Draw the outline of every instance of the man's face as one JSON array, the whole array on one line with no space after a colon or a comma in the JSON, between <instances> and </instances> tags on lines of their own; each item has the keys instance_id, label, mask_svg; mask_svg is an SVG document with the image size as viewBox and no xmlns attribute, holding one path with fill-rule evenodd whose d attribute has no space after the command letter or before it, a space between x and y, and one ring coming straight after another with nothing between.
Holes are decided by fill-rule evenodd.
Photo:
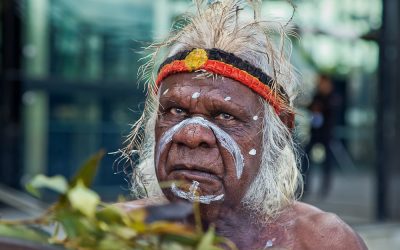
<instances>
[{"instance_id":1,"label":"man's face","mask_svg":"<svg viewBox=\"0 0 400 250\"><path fill-rule=\"evenodd\" d=\"M155 155L156 174L159 182L176 182L181 191L189 193L195 186L196 195L219 197L223 196L223 200L211 201L212 205L224 204L230 206L238 206L246 191L256 175L261 164L263 105L259 100L259 96L243 85L238 82L228 78L195 78L198 73L183 73L172 75L164 80L160 89L160 99L159 112L155 129L156 150ZM172 201L181 199L170 189L162 189L168 199ZM233 145L237 145L236 150L228 150ZM244 163L243 168L240 172L240 162Z\"/></svg>"}]
</instances>

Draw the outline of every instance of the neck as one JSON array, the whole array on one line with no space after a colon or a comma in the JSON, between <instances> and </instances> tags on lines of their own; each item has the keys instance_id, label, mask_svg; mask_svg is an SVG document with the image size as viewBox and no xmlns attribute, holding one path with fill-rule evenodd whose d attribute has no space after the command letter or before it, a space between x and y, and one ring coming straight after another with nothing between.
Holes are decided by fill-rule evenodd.
<instances>
[{"instance_id":1,"label":"neck","mask_svg":"<svg viewBox=\"0 0 400 250\"><path fill-rule=\"evenodd\" d=\"M277 218L267 222L263 221L266 218L262 218L255 215L250 211L242 206L236 208L226 207L220 208L216 216L213 218L202 217L203 226L207 228L212 225L216 228L217 234L227 238L234 242L238 249L263 249L269 241L276 243L284 238L285 238L285 217L284 213Z\"/></svg>"},{"instance_id":2,"label":"neck","mask_svg":"<svg viewBox=\"0 0 400 250\"><path fill-rule=\"evenodd\" d=\"M224 207L220 208L217 214L213 213L214 214L213 218L202 217L203 226L207 228L210 226L214 226L218 235L222 236L229 239L234 242L239 249L251 249L246 247L250 246L256 242L260 242L260 237L264 229L264 224L256 222L260 222L251 212L245 209L241 206L236 208L228 207ZM206 214L211 215L211 212Z\"/></svg>"}]
</instances>

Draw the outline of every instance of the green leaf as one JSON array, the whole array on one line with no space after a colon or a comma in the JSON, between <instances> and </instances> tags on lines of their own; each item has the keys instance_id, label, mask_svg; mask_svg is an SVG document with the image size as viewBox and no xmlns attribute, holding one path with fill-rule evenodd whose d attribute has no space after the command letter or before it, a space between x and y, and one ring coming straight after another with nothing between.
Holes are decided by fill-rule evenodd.
<instances>
[{"instance_id":1,"label":"green leaf","mask_svg":"<svg viewBox=\"0 0 400 250\"><path fill-rule=\"evenodd\" d=\"M105 153L104 150L100 150L100 151L89 158L79 169L75 175L70 182L70 186L72 187L76 185L80 179L86 187L90 187L93 181L97 171L99 164Z\"/></svg>"},{"instance_id":2,"label":"green leaf","mask_svg":"<svg viewBox=\"0 0 400 250\"><path fill-rule=\"evenodd\" d=\"M104 222L108 224L118 224L123 225L122 216L123 216L122 212L123 213L118 207L112 205L108 205L103 209L99 210L96 212L96 216L97 220Z\"/></svg>"},{"instance_id":3,"label":"green leaf","mask_svg":"<svg viewBox=\"0 0 400 250\"><path fill-rule=\"evenodd\" d=\"M192 237L190 237L182 235L166 234L166 235L162 237L163 241L170 242L175 242L180 244L182 245L195 247L198 242L198 238Z\"/></svg>"},{"instance_id":4,"label":"green leaf","mask_svg":"<svg viewBox=\"0 0 400 250\"><path fill-rule=\"evenodd\" d=\"M129 241L122 241L119 239L112 235L107 235L102 239L101 239L96 248L98 250L127 250L134 249L129 245L131 245Z\"/></svg>"},{"instance_id":5,"label":"green leaf","mask_svg":"<svg viewBox=\"0 0 400 250\"><path fill-rule=\"evenodd\" d=\"M128 241L132 239L138 235L138 233L133 229L128 227L120 226L115 226L111 228L111 231L120 238Z\"/></svg>"},{"instance_id":6,"label":"green leaf","mask_svg":"<svg viewBox=\"0 0 400 250\"><path fill-rule=\"evenodd\" d=\"M70 190L67 194L68 200L69 200L72 207L73 208L79 211L85 215L90 218L93 218L95 215L97 207L98 206L100 202L100 198L98 194L93 191L89 189L84 185L83 181L78 181L77 185Z\"/></svg>"},{"instance_id":7,"label":"green leaf","mask_svg":"<svg viewBox=\"0 0 400 250\"><path fill-rule=\"evenodd\" d=\"M0 224L0 236L27 240L37 242L43 243L47 243L47 239L49 238L49 235L42 231L29 227L25 225L10 225Z\"/></svg>"},{"instance_id":8,"label":"green leaf","mask_svg":"<svg viewBox=\"0 0 400 250\"><path fill-rule=\"evenodd\" d=\"M55 220L60 223L61 223L63 231L64 231L68 238L68 239L73 240L86 239L101 236L102 234L99 229L93 221L83 215L78 211L71 211L71 208L63 210L59 210L55 216Z\"/></svg>"},{"instance_id":9,"label":"green leaf","mask_svg":"<svg viewBox=\"0 0 400 250\"><path fill-rule=\"evenodd\" d=\"M63 194L67 191L68 187L68 184L66 180L63 176L59 175L51 177L48 177L40 174L40 175L35 176L26 186L27 191L34 195L40 198L40 194L39 189L42 188L47 188L57 192L61 194Z\"/></svg>"},{"instance_id":10,"label":"green leaf","mask_svg":"<svg viewBox=\"0 0 400 250\"><path fill-rule=\"evenodd\" d=\"M76 186L79 180L83 182L86 187L89 187L92 183L96 174L99 164L101 160L104 155L104 150L100 150L100 151L89 158L78 170L74 177L70 180L69 185L70 188ZM67 206L67 198L65 195L61 195L58 201L55 205L55 210L61 209Z\"/></svg>"},{"instance_id":11,"label":"green leaf","mask_svg":"<svg viewBox=\"0 0 400 250\"><path fill-rule=\"evenodd\" d=\"M210 228L203 237L198 245L196 249L199 250L212 250L221 249L219 248L214 246L213 244L215 236L215 231L213 227L210 227Z\"/></svg>"}]
</instances>

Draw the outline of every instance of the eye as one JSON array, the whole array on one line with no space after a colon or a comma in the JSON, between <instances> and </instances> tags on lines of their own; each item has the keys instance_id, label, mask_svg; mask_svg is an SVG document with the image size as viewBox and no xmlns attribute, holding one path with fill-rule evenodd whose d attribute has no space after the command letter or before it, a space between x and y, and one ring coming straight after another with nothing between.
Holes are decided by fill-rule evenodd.
<instances>
[{"instance_id":1,"label":"eye","mask_svg":"<svg viewBox=\"0 0 400 250\"><path fill-rule=\"evenodd\" d=\"M179 116L186 115L186 111L184 109L178 108L171 108L170 111L171 114Z\"/></svg>"},{"instance_id":2,"label":"eye","mask_svg":"<svg viewBox=\"0 0 400 250\"><path fill-rule=\"evenodd\" d=\"M216 115L216 119L219 120L223 120L227 121L234 120L235 118L235 117L229 114L225 113L220 113L217 117Z\"/></svg>"}]
</instances>

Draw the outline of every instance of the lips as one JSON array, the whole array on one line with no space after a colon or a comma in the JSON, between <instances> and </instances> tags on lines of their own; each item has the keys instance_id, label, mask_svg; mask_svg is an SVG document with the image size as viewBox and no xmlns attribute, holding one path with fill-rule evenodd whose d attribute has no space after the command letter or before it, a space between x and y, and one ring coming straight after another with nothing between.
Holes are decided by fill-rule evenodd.
<instances>
[{"instance_id":1,"label":"lips","mask_svg":"<svg viewBox=\"0 0 400 250\"><path fill-rule=\"evenodd\" d=\"M205 179L203 180L212 179L218 181L220 181L220 179L215 171L209 169L205 167L199 166L194 166L181 164L177 164L170 167L170 172L169 174L186 176L187 177L192 177L196 179Z\"/></svg>"},{"instance_id":2,"label":"lips","mask_svg":"<svg viewBox=\"0 0 400 250\"><path fill-rule=\"evenodd\" d=\"M183 181L188 184L191 184L194 180L200 183L199 190L202 195L208 194L212 194L220 192L222 187L222 179L217 176L216 172L208 168L197 165L178 164L170 166L168 176L168 180L178 180Z\"/></svg>"}]
</instances>

